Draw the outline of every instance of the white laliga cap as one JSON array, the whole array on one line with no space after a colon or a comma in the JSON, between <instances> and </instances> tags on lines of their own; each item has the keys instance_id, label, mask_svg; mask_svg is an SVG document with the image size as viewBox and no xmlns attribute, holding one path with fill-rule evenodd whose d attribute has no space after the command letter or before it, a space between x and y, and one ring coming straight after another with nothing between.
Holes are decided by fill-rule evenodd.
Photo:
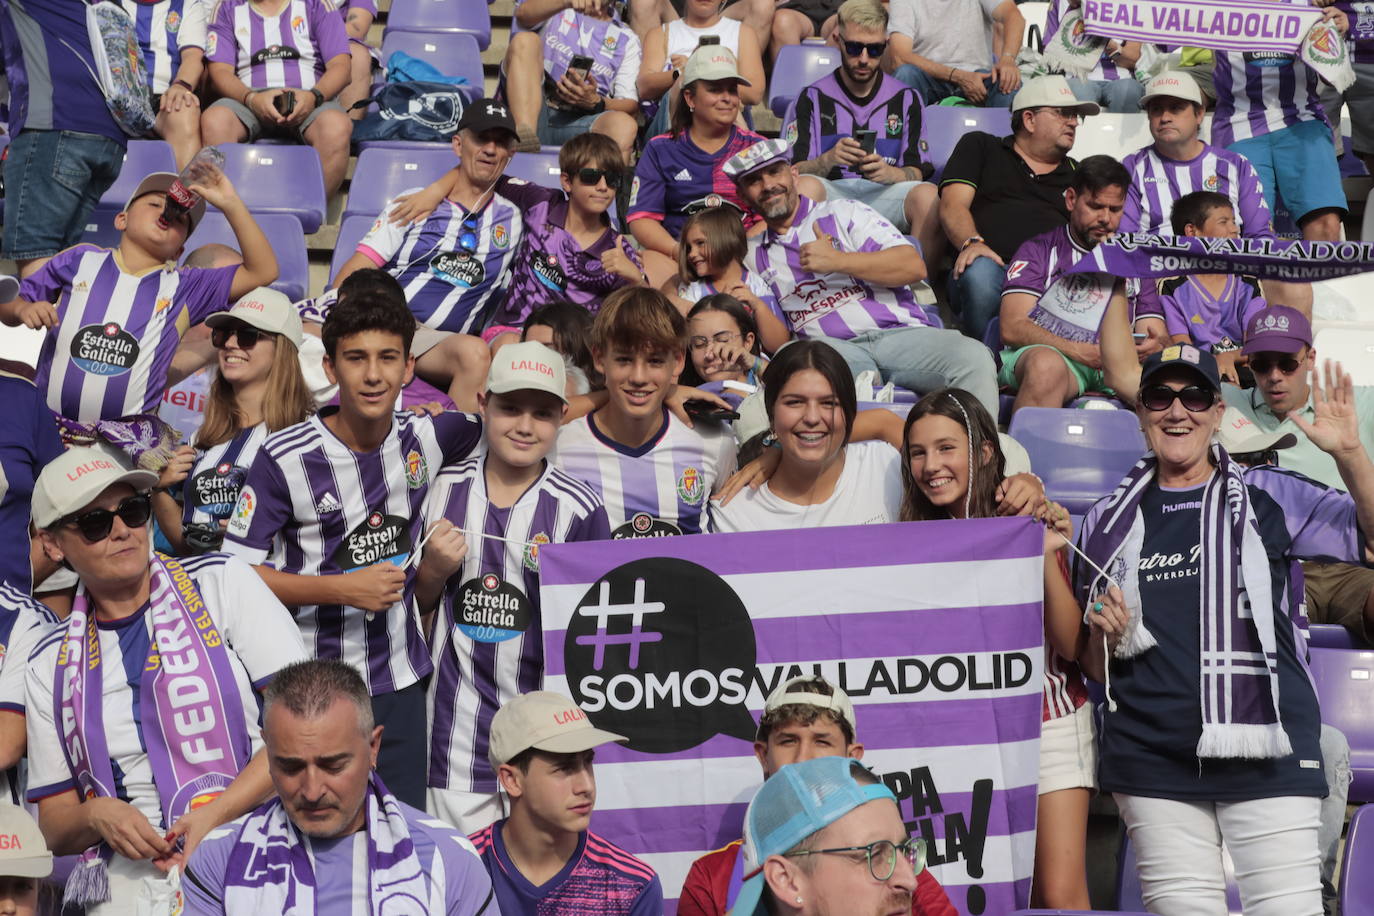
<instances>
[{"instance_id":1,"label":"white laliga cap","mask_svg":"<svg viewBox=\"0 0 1374 916\"><path fill-rule=\"evenodd\" d=\"M491 719L488 760L496 769L530 748L552 753L577 753L608 743L628 741L626 737L596 728L573 700L560 694L547 691L537 691L517 696L504 704Z\"/></svg>"},{"instance_id":2,"label":"white laliga cap","mask_svg":"<svg viewBox=\"0 0 1374 916\"><path fill-rule=\"evenodd\" d=\"M157 484L160 475L150 471L131 469L122 454L111 448L100 446L77 446L68 450L44 467L35 482L32 499L32 521L37 528L47 528L62 518L84 508L110 486L125 482L135 490L149 490Z\"/></svg>"},{"instance_id":3,"label":"white laliga cap","mask_svg":"<svg viewBox=\"0 0 1374 916\"><path fill-rule=\"evenodd\" d=\"M534 340L502 346L493 357L487 383L487 391L492 394L503 394L520 390L539 390L553 395L566 403L567 374L565 362L560 353Z\"/></svg>"},{"instance_id":4,"label":"white laliga cap","mask_svg":"<svg viewBox=\"0 0 1374 916\"><path fill-rule=\"evenodd\" d=\"M682 85L687 86L699 80L714 81L732 79L745 86L752 86L750 82L739 73L736 57L730 50L722 45L699 45L689 58L682 71Z\"/></svg>"},{"instance_id":5,"label":"white laliga cap","mask_svg":"<svg viewBox=\"0 0 1374 916\"><path fill-rule=\"evenodd\" d=\"M1224 412L1221 423L1216 435L1217 440L1229 454L1245 454L1292 447L1296 444L1297 438L1292 432L1264 431L1247 416L1235 407L1227 407Z\"/></svg>"},{"instance_id":6,"label":"white laliga cap","mask_svg":"<svg viewBox=\"0 0 1374 916\"><path fill-rule=\"evenodd\" d=\"M1094 102L1079 100L1073 93L1065 77L1061 75L1052 74L1034 78L1026 81L1014 97L1012 108L1013 113L1026 109L1039 107L1076 108L1081 115L1097 115L1100 111L1100 106Z\"/></svg>"},{"instance_id":7,"label":"white laliga cap","mask_svg":"<svg viewBox=\"0 0 1374 916\"><path fill-rule=\"evenodd\" d=\"M1151 79L1139 103L1141 108L1145 108L1150 100L1157 97L1172 97L1200 105L1204 105L1200 89L1196 81L1189 74L1178 71L1163 71Z\"/></svg>"},{"instance_id":8,"label":"white laliga cap","mask_svg":"<svg viewBox=\"0 0 1374 916\"><path fill-rule=\"evenodd\" d=\"M223 327L237 321L261 330L282 335L299 348L303 341L303 325L298 310L285 294L267 287L258 287L245 294L228 311L215 313L204 321L207 326L213 328Z\"/></svg>"}]
</instances>

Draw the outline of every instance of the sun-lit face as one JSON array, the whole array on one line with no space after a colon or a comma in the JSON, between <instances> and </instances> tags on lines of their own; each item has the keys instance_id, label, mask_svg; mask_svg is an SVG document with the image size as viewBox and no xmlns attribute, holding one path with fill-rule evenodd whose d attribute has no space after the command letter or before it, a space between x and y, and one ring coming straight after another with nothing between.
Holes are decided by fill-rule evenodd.
<instances>
[{"instance_id":1,"label":"sun-lit face","mask_svg":"<svg viewBox=\"0 0 1374 916\"><path fill-rule=\"evenodd\" d=\"M856 43L867 46L884 45L887 41L887 35L884 29L871 27L862 27L851 23L845 25L836 32L835 39L841 51L842 67L850 79L857 84L865 85L877 75L880 69L883 54L879 53L876 57L869 53L869 47L860 48L860 55L850 55L845 43Z\"/></svg>"},{"instance_id":2,"label":"sun-lit face","mask_svg":"<svg viewBox=\"0 0 1374 916\"><path fill-rule=\"evenodd\" d=\"M1079 240L1091 247L1105 240L1115 233L1120 223L1126 198L1126 189L1121 186L1113 185L1099 191L1085 190L1080 193L1071 188L1065 192L1065 201L1068 208L1071 228Z\"/></svg>"},{"instance_id":3,"label":"sun-lit face","mask_svg":"<svg viewBox=\"0 0 1374 916\"><path fill-rule=\"evenodd\" d=\"M464 129L453 137L454 149L460 160L460 167L470 184L484 190L500 177L513 155L516 138L505 129L494 128L478 133Z\"/></svg>"},{"instance_id":4,"label":"sun-lit face","mask_svg":"<svg viewBox=\"0 0 1374 916\"><path fill-rule=\"evenodd\" d=\"M1030 110L1027 123L1031 137L1038 142L1050 143L1066 154L1072 149L1076 136L1076 131L1082 117L1076 108L1045 106ZM1016 112L1014 117L1026 117L1025 112Z\"/></svg>"},{"instance_id":5,"label":"sun-lit face","mask_svg":"<svg viewBox=\"0 0 1374 916\"><path fill-rule=\"evenodd\" d=\"M1195 231L1191 234L1206 238L1238 238L1242 234L1233 208L1217 206L1210 210L1200 226L1194 227Z\"/></svg>"},{"instance_id":6,"label":"sun-lit face","mask_svg":"<svg viewBox=\"0 0 1374 916\"><path fill-rule=\"evenodd\" d=\"M1161 471L1172 474L1183 473L1207 463L1211 442L1220 424L1225 404L1218 395L1209 408L1197 411L1187 409L1180 398L1174 397L1163 410L1152 410L1145 405L1146 389L1160 384L1177 392L1191 386L1211 387L1201 377L1187 370L1162 372L1142 386L1137 411L1148 446L1158 457Z\"/></svg>"},{"instance_id":7,"label":"sun-lit face","mask_svg":"<svg viewBox=\"0 0 1374 916\"><path fill-rule=\"evenodd\" d=\"M1308 345L1296 353L1272 352L1258 352L1250 354L1250 366L1256 381L1256 386L1267 404L1276 415L1285 416L1290 412L1303 408L1308 402L1310 395L1310 374L1315 365L1315 351Z\"/></svg>"},{"instance_id":8,"label":"sun-lit face","mask_svg":"<svg viewBox=\"0 0 1374 916\"><path fill-rule=\"evenodd\" d=\"M175 260L184 246L190 230L188 214L180 214L163 224L163 218L166 195L162 193L149 193L136 198L125 212L116 216L114 226L146 251L163 260Z\"/></svg>"},{"instance_id":9,"label":"sun-lit face","mask_svg":"<svg viewBox=\"0 0 1374 916\"><path fill-rule=\"evenodd\" d=\"M500 462L511 468L529 468L540 464L555 443L566 407L562 400L547 392L534 390L522 390L499 394L479 395L480 410L484 420L484 433L488 449L488 460Z\"/></svg>"},{"instance_id":10,"label":"sun-lit face","mask_svg":"<svg viewBox=\"0 0 1374 916\"><path fill-rule=\"evenodd\" d=\"M681 243L685 248L687 259L695 278L702 279L711 277L714 273L710 248L705 234L699 225L693 224L683 232Z\"/></svg>"},{"instance_id":11,"label":"sun-lit face","mask_svg":"<svg viewBox=\"0 0 1374 916\"><path fill-rule=\"evenodd\" d=\"M244 348L236 333L231 333L225 340L225 345L217 351L218 368L221 375L231 386L242 386L265 380L270 372L275 356L277 344L277 335L265 332L258 335L255 344L250 348ZM236 330L235 325L226 330Z\"/></svg>"},{"instance_id":12,"label":"sun-lit face","mask_svg":"<svg viewBox=\"0 0 1374 916\"><path fill-rule=\"evenodd\" d=\"M733 124L739 115L741 107L737 81L733 79L722 80L696 80L688 87L684 89L682 101L692 107L694 121L708 123L720 127L726 127Z\"/></svg>"},{"instance_id":13,"label":"sun-lit face","mask_svg":"<svg viewBox=\"0 0 1374 916\"><path fill-rule=\"evenodd\" d=\"M268 707L263 730L270 776L289 817L302 832L316 838L333 838L357 831L363 824L369 778L380 747L381 726L375 726L369 734L361 729L358 706L346 698L339 696L323 714L315 717L297 716L279 702Z\"/></svg>"},{"instance_id":14,"label":"sun-lit face","mask_svg":"<svg viewBox=\"0 0 1374 916\"><path fill-rule=\"evenodd\" d=\"M774 404L771 418L773 431L782 449L784 462L796 462L807 465L824 466L836 458L843 449L846 436L846 417L840 398L824 375L815 369L803 369L792 374L783 385Z\"/></svg>"},{"instance_id":15,"label":"sun-lit face","mask_svg":"<svg viewBox=\"0 0 1374 916\"><path fill-rule=\"evenodd\" d=\"M796 210L798 199L795 170L789 162L778 161L741 178L737 184L740 197L752 208L768 220L779 220L787 218Z\"/></svg>"},{"instance_id":16,"label":"sun-lit face","mask_svg":"<svg viewBox=\"0 0 1374 916\"><path fill-rule=\"evenodd\" d=\"M605 213L615 201L616 191L620 183L626 180L623 167L616 165L606 169L596 168L596 180L590 183L585 182L580 169L570 175L564 174L559 177L564 191L569 195L570 203L581 212L597 214Z\"/></svg>"},{"instance_id":17,"label":"sun-lit face","mask_svg":"<svg viewBox=\"0 0 1374 916\"><path fill-rule=\"evenodd\" d=\"M131 528L116 514L107 537L91 542L72 524L63 524L52 530L39 533L46 553L55 562L66 561L96 597L108 591L125 588L147 576L150 553L149 527L147 523ZM99 509L114 511L127 499L135 496L135 491L129 485L121 483L108 487L97 497L72 515L77 516Z\"/></svg>"},{"instance_id":18,"label":"sun-lit face","mask_svg":"<svg viewBox=\"0 0 1374 916\"><path fill-rule=\"evenodd\" d=\"M414 357L406 355L404 341L397 333L376 330L367 330L338 339L334 356L323 357L323 366L331 383L338 385L341 410L369 421L380 421L391 416L401 391L413 375Z\"/></svg>"},{"instance_id":19,"label":"sun-lit face","mask_svg":"<svg viewBox=\"0 0 1374 916\"><path fill-rule=\"evenodd\" d=\"M857 759L862 757L864 747L860 744L849 744L840 725L830 715L820 715L812 723L788 722L770 728L767 742L755 741L754 749L766 779L786 765L828 756L845 756Z\"/></svg>"},{"instance_id":20,"label":"sun-lit face","mask_svg":"<svg viewBox=\"0 0 1374 916\"><path fill-rule=\"evenodd\" d=\"M715 309L706 309L693 316L688 323L690 356L698 376L705 382L730 380L743 381L748 371L739 368L733 363L728 364L721 360L718 354L721 344L750 351L754 344L754 335L750 333L742 334L734 319L728 313Z\"/></svg>"},{"instance_id":21,"label":"sun-lit face","mask_svg":"<svg viewBox=\"0 0 1374 916\"><path fill-rule=\"evenodd\" d=\"M607 407L628 418L636 420L658 415L662 410L664 401L675 384L685 362L685 356L681 350L674 351L639 349L632 350L613 345L607 352L594 351L594 366L604 377L609 398Z\"/></svg>"},{"instance_id":22,"label":"sun-lit face","mask_svg":"<svg viewBox=\"0 0 1374 916\"><path fill-rule=\"evenodd\" d=\"M593 765L594 751L587 750L578 753L558 754L539 752L532 754L527 771L505 764L500 769L501 782L513 799L518 799L523 815L529 818L536 828L543 828L552 833L577 833L587 829L595 805L596 787Z\"/></svg>"},{"instance_id":23,"label":"sun-lit face","mask_svg":"<svg viewBox=\"0 0 1374 916\"><path fill-rule=\"evenodd\" d=\"M962 425L946 416L929 414L912 423L907 439L907 461L913 480L923 496L935 506L945 509L954 517L963 517L969 485L969 435Z\"/></svg>"},{"instance_id":24,"label":"sun-lit face","mask_svg":"<svg viewBox=\"0 0 1374 916\"><path fill-rule=\"evenodd\" d=\"M892 875L882 882L874 878L864 850L812 855L811 871L796 869L796 896L803 900L807 916L910 916L917 877L912 865L902 854L896 856ZM865 846L883 840L896 844L908 840L908 835L896 804L891 799L877 799L862 804L824 828L810 844L819 849L842 849Z\"/></svg>"},{"instance_id":25,"label":"sun-lit face","mask_svg":"<svg viewBox=\"0 0 1374 916\"><path fill-rule=\"evenodd\" d=\"M1152 136L1156 142L1169 144L1187 141L1197 137L1203 118L1203 113L1200 107L1187 100L1165 96L1151 98L1145 107Z\"/></svg>"}]
</instances>

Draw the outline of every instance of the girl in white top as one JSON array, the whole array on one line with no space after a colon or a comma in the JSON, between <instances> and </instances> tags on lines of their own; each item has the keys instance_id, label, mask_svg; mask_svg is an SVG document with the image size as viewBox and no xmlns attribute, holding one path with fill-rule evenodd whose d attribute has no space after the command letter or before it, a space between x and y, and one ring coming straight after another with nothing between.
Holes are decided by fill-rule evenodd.
<instances>
[{"instance_id":1,"label":"girl in white top","mask_svg":"<svg viewBox=\"0 0 1374 916\"><path fill-rule=\"evenodd\" d=\"M741 27L741 22L721 15L726 4L720 0L685 0L681 19L671 21L646 34L637 85L641 102L660 101L657 114L650 126L649 137L667 131L669 108L678 95L678 81L688 58L706 36L711 36L735 55L740 73L751 85L739 85L740 98L745 107L764 101L765 73L758 38L752 29Z\"/></svg>"}]
</instances>

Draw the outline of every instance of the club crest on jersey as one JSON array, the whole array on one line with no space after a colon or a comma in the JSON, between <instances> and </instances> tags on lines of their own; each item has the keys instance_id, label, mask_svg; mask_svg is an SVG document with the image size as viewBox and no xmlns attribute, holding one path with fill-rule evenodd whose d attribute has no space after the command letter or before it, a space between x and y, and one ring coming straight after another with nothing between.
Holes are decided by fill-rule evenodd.
<instances>
[{"instance_id":1,"label":"club crest on jersey","mask_svg":"<svg viewBox=\"0 0 1374 916\"><path fill-rule=\"evenodd\" d=\"M181 20L179 13L175 10L167 12L165 20L165 26L167 32L175 34L178 31Z\"/></svg>"},{"instance_id":2,"label":"club crest on jersey","mask_svg":"<svg viewBox=\"0 0 1374 916\"><path fill-rule=\"evenodd\" d=\"M216 53L218 41L217 33L211 31L207 36L205 53L206 57L211 57Z\"/></svg>"},{"instance_id":3,"label":"club crest on jersey","mask_svg":"<svg viewBox=\"0 0 1374 916\"><path fill-rule=\"evenodd\" d=\"M680 499L687 503L695 505L700 503L704 494L704 489L700 471L696 468L690 466L684 469L677 482L677 492Z\"/></svg>"},{"instance_id":4,"label":"club crest on jersey","mask_svg":"<svg viewBox=\"0 0 1374 916\"><path fill-rule=\"evenodd\" d=\"M74 336L70 348L71 359L79 368L90 374L107 377L126 373L134 366L139 353L138 341L117 323L112 321L102 325L90 325L80 328Z\"/></svg>"},{"instance_id":5,"label":"club crest on jersey","mask_svg":"<svg viewBox=\"0 0 1374 916\"><path fill-rule=\"evenodd\" d=\"M501 249L505 249L509 246L510 240L510 234L505 224L498 224L492 228L492 241L494 246Z\"/></svg>"},{"instance_id":6,"label":"club crest on jersey","mask_svg":"<svg viewBox=\"0 0 1374 916\"><path fill-rule=\"evenodd\" d=\"M889 114L886 119L886 132L888 137L899 137L902 131L901 122L899 116L895 114Z\"/></svg>"},{"instance_id":7,"label":"club crest on jersey","mask_svg":"<svg viewBox=\"0 0 1374 916\"><path fill-rule=\"evenodd\" d=\"M428 481L428 468L426 458L417 450L413 449L406 454L406 481L409 488L416 489L425 485Z\"/></svg>"},{"instance_id":8,"label":"club crest on jersey","mask_svg":"<svg viewBox=\"0 0 1374 916\"><path fill-rule=\"evenodd\" d=\"M784 132L784 139L790 144L794 144L798 136L798 128L795 120L787 125Z\"/></svg>"},{"instance_id":9,"label":"club crest on jersey","mask_svg":"<svg viewBox=\"0 0 1374 916\"><path fill-rule=\"evenodd\" d=\"M520 635L528 629L532 617L530 600L520 589L493 573L488 573L463 583L454 602L455 625L459 632L477 642L492 643L502 642Z\"/></svg>"},{"instance_id":10,"label":"club crest on jersey","mask_svg":"<svg viewBox=\"0 0 1374 916\"><path fill-rule=\"evenodd\" d=\"M386 561L399 566L405 562L411 549L408 518L386 514L380 510L373 510L362 523L349 532L331 557L338 568L347 571Z\"/></svg>"},{"instance_id":11,"label":"club crest on jersey","mask_svg":"<svg viewBox=\"0 0 1374 916\"><path fill-rule=\"evenodd\" d=\"M636 176L633 180L631 186L629 198L629 204L631 207L636 203L638 194L640 189L640 179Z\"/></svg>"},{"instance_id":12,"label":"club crest on jersey","mask_svg":"<svg viewBox=\"0 0 1374 916\"><path fill-rule=\"evenodd\" d=\"M603 38L602 44L604 49L608 51L613 51L616 49L618 42L618 36L609 33Z\"/></svg>"},{"instance_id":13,"label":"club crest on jersey","mask_svg":"<svg viewBox=\"0 0 1374 916\"><path fill-rule=\"evenodd\" d=\"M240 492L228 525L228 532L240 537L246 537L248 533L256 507L256 494L251 486L244 486Z\"/></svg>"},{"instance_id":14,"label":"club crest on jersey","mask_svg":"<svg viewBox=\"0 0 1374 916\"><path fill-rule=\"evenodd\" d=\"M304 37L307 33L307 26L305 17L301 16L297 16L292 18L291 27L293 32L298 35Z\"/></svg>"},{"instance_id":15,"label":"club crest on jersey","mask_svg":"<svg viewBox=\"0 0 1374 916\"><path fill-rule=\"evenodd\" d=\"M541 546L551 543L550 537L545 532L540 532L533 535L523 550L522 562L525 567L535 572L539 572L539 554Z\"/></svg>"},{"instance_id":16,"label":"club crest on jersey","mask_svg":"<svg viewBox=\"0 0 1374 916\"><path fill-rule=\"evenodd\" d=\"M1213 174L1206 177L1203 182L1203 188L1208 191L1216 191L1219 186L1219 179L1217 175Z\"/></svg>"}]
</instances>

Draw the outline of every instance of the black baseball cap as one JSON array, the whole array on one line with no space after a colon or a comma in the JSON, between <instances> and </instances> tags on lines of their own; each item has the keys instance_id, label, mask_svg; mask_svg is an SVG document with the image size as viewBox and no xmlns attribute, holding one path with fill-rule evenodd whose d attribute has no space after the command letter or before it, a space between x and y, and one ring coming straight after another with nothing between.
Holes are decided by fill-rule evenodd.
<instances>
[{"instance_id":1,"label":"black baseball cap","mask_svg":"<svg viewBox=\"0 0 1374 916\"><path fill-rule=\"evenodd\" d=\"M513 136L518 136L515 123L509 112L509 107L503 102L488 97L471 102L465 109L457 126L457 131L468 130L478 133L497 128L506 130Z\"/></svg>"},{"instance_id":2,"label":"black baseball cap","mask_svg":"<svg viewBox=\"0 0 1374 916\"><path fill-rule=\"evenodd\" d=\"M1156 353L1150 355L1142 365L1140 384L1144 386L1156 376L1167 370L1174 369L1186 369L1200 377L1213 390L1220 390L1221 381L1218 365L1213 354L1189 344L1173 344Z\"/></svg>"}]
</instances>

